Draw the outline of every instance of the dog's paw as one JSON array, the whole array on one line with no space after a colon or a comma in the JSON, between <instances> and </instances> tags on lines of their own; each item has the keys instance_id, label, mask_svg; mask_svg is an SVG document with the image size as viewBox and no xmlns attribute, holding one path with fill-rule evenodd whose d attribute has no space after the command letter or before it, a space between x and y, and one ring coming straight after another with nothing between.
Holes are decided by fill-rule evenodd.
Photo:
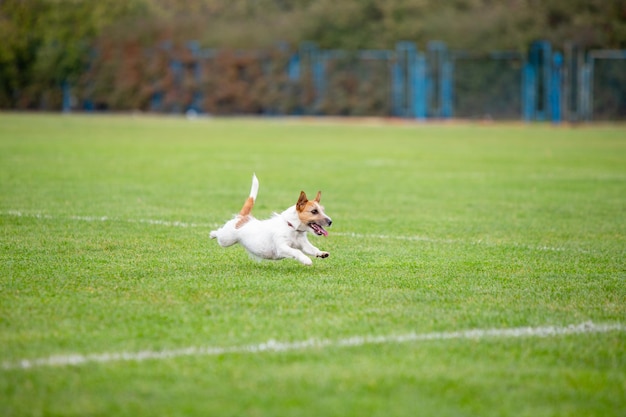
<instances>
[{"instance_id":1,"label":"dog's paw","mask_svg":"<svg viewBox=\"0 0 626 417\"><path fill-rule=\"evenodd\" d=\"M318 256L316 257L322 258L326 258L330 256L329 252L321 252L315 256Z\"/></svg>"}]
</instances>

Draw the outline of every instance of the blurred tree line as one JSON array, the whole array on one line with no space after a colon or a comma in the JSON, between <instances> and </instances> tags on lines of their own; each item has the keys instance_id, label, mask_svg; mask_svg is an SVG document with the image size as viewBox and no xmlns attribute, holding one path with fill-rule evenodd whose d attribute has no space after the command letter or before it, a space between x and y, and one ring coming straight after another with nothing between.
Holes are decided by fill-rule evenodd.
<instances>
[{"instance_id":1,"label":"blurred tree line","mask_svg":"<svg viewBox=\"0 0 626 417\"><path fill-rule=\"evenodd\" d=\"M271 48L282 40L295 47L304 40L317 42L321 48L354 49L392 49L398 40L412 40L422 47L429 40L443 40L450 48L475 51L506 50L525 50L533 39L546 39L559 47L570 40L585 48L609 48L626 49L626 0L304 0L0 0L0 108L59 108L60 99L59 86L65 82L76 84L92 59L90 54L101 45L121 45L135 50L140 61L142 48L150 48L166 40L178 43L194 39L204 47L237 49Z\"/></svg>"}]
</instances>

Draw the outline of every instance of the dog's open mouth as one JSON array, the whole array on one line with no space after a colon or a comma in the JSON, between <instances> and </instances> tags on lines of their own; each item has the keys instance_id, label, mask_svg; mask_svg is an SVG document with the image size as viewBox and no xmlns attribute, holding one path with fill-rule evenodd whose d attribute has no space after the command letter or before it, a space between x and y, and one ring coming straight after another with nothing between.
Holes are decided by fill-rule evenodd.
<instances>
[{"instance_id":1,"label":"dog's open mouth","mask_svg":"<svg viewBox=\"0 0 626 417\"><path fill-rule=\"evenodd\" d=\"M316 235L321 236L328 236L328 232L320 225L312 222L313 223L309 223L308 225L313 231Z\"/></svg>"}]
</instances>

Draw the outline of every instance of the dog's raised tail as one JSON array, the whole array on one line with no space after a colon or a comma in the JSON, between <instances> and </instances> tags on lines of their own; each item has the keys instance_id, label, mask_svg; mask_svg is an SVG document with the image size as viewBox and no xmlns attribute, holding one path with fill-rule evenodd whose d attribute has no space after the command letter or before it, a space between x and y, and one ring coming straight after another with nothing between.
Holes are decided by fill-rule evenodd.
<instances>
[{"instance_id":1,"label":"dog's raised tail","mask_svg":"<svg viewBox=\"0 0 626 417\"><path fill-rule=\"evenodd\" d=\"M252 181L252 183L249 197L250 197L254 200L256 200L258 192L259 186L259 182L255 174L253 174Z\"/></svg>"},{"instance_id":2,"label":"dog's raised tail","mask_svg":"<svg viewBox=\"0 0 626 417\"><path fill-rule=\"evenodd\" d=\"M251 188L249 196L245 202L238 216L239 219L235 227L239 228L249 221L250 217L250 214L253 207L258 193L259 183L257 178L255 174L253 174Z\"/></svg>"}]
</instances>

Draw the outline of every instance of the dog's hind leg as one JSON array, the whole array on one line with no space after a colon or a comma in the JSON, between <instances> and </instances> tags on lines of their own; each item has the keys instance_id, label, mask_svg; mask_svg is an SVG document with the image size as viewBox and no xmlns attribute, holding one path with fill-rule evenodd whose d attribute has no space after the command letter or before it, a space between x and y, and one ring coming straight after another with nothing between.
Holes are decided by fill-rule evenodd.
<instances>
[{"instance_id":1,"label":"dog's hind leg","mask_svg":"<svg viewBox=\"0 0 626 417\"><path fill-rule=\"evenodd\" d=\"M214 232L211 232L211 238L216 238L219 245L223 247L228 247L238 243L238 239L230 237L217 234L214 230Z\"/></svg>"},{"instance_id":2,"label":"dog's hind leg","mask_svg":"<svg viewBox=\"0 0 626 417\"><path fill-rule=\"evenodd\" d=\"M235 223L238 219L233 219L228 222L223 226L217 230L211 231L210 236L211 239L217 239L219 246L226 247L231 246L239 242L238 241L237 234L235 228Z\"/></svg>"}]
</instances>

